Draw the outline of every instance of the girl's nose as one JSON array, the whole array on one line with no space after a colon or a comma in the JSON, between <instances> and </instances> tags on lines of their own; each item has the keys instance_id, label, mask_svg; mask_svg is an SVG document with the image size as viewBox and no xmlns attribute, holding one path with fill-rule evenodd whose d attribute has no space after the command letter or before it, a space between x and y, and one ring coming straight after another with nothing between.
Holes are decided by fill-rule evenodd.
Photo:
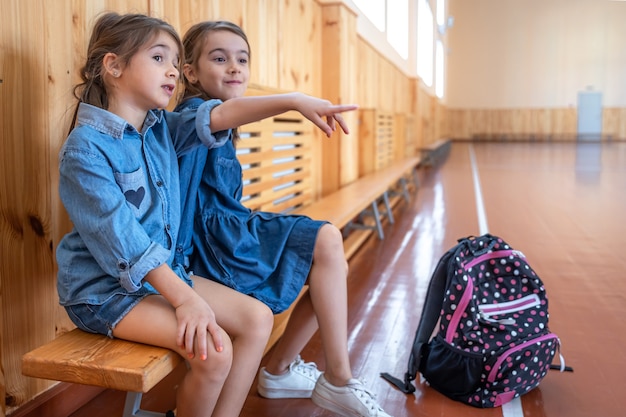
<instances>
[{"instance_id":1,"label":"girl's nose","mask_svg":"<svg viewBox=\"0 0 626 417\"><path fill-rule=\"evenodd\" d=\"M168 76L174 78L178 78L179 76L179 70L175 67L171 67L169 71Z\"/></svg>"}]
</instances>

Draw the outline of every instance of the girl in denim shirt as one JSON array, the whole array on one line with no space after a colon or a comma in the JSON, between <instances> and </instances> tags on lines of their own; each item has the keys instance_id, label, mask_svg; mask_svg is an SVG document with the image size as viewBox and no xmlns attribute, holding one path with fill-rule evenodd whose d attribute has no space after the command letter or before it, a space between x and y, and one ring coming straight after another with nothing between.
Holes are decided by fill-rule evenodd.
<instances>
[{"instance_id":1,"label":"girl in denim shirt","mask_svg":"<svg viewBox=\"0 0 626 417\"><path fill-rule=\"evenodd\" d=\"M331 224L301 216L251 211L242 204L242 169L236 157L235 138L231 138L223 146L212 149L198 149L180 158L184 220L179 244L181 252L186 254L194 271L263 301L277 314L292 305L306 282L310 285L293 310L284 333L273 350L266 367L259 371L258 392L267 398L312 398L317 405L344 416L388 416L361 382L352 376L347 347L347 269L341 232ZM246 36L240 27L230 22L201 22L190 28L183 39L185 50L184 80L185 90L183 100L176 109L184 112L195 108L207 99L219 99L227 103L238 100L245 92L249 78L250 47ZM314 363L304 363L299 354L319 326L326 362L326 372L322 375Z\"/></svg>"},{"instance_id":2,"label":"girl in denim shirt","mask_svg":"<svg viewBox=\"0 0 626 417\"><path fill-rule=\"evenodd\" d=\"M57 249L59 298L74 323L82 330L168 348L188 358L189 370L177 390L177 417L232 416L239 414L259 364L273 325L272 311L262 303L218 283L191 275L178 260L176 249L181 220L180 184L177 157L204 146L218 146L228 140L231 128L289 109L290 103L278 100L274 103L251 101L232 105L215 100L204 102L195 108L176 113L164 111L174 93L179 77L181 42L175 30L168 23L144 15L107 13L97 20L90 40L86 65L81 70L82 83L75 88L78 103L72 129L60 153L60 196L74 227L61 241ZM336 106L320 106L321 100L311 98L302 108L322 124L322 117L344 110Z\"/></svg>"}]
</instances>

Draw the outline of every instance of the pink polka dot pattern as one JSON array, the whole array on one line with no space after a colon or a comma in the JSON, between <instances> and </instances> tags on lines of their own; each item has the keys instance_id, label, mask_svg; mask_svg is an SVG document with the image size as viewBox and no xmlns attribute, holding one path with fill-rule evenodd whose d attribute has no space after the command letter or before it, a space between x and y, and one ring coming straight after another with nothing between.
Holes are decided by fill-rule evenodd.
<instances>
[{"instance_id":1,"label":"pink polka dot pattern","mask_svg":"<svg viewBox=\"0 0 626 417\"><path fill-rule=\"evenodd\" d=\"M501 238L491 235L484 235L460 240L447 262L445 291L436 334L424 348L419 370L431 386L451 398L479 408L497 407L535 388L545 376L559 347L559 338L548 330L548 301L543 283L521 252L513 249Z\"/></svg>"}]
</instances>

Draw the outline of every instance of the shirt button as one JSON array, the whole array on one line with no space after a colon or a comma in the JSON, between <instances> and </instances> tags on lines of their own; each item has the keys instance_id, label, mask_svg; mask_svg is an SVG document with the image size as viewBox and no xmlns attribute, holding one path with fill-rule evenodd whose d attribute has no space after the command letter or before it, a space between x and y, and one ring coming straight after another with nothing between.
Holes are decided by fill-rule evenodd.
<instances>
[{"instance_id":1,"label":"shirt button","mask_svg":"<svg viewBox=\"0 0 626 417\"><path fill-rule=\"evenodd\" d=\"M170 224L168 224L165 226L166 230L168 230L169 231L171 227Z\"/></svg>"},{"instance_id":2,"label":"shirt button","mask_svg":"<svg viewBox=\"0 0 626 417\"><path fill-rule=\"evenodd\" d=\"M128 269L128 263L126 260L122 259L121 259L119 260L118 261L118 268L120 271L124 271Z\"/></svg>"},{"instance_id":3,"label":"shirt button","mask_svg":"<svg viewBox=\"0 0 626 417\"><path fill-rule=\"evenodd\" d=\"M163 186L163 182L159 180L159 182L158 180L156 184L158 187L162 187Z\"/></svg>"}]
</instances>

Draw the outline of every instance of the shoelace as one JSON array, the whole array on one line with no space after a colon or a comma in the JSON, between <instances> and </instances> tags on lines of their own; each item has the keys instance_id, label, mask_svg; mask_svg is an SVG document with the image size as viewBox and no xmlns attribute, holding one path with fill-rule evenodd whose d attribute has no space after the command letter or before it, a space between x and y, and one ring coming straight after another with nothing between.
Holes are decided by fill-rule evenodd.
<instances>
[{"instance_id":1,"label":"shoelace","mask_svg":"<svg viewBox=\"0 0 626 417\"><path fill-rule=\"evenodd\" d=\"M348 383L348 387L353 390L355 394L359 399L363 405L365 405L368 409L382 412L384 411L377 401L375 395L366 388L364 382L358 381L352 383Z\"/></svg>"},{"instance_id":2,"label":"shoelace","mask_svg":"<svg viewBox=\"0 0 626 417\"><path fill-rule=\"evenodd\" d=\"M303 361L299 355L290 365L290 370L298 372L308 376L315 377L318 372L317 365L313 362L307 362L309 363Z\"/></svg>"}]
</instances>

